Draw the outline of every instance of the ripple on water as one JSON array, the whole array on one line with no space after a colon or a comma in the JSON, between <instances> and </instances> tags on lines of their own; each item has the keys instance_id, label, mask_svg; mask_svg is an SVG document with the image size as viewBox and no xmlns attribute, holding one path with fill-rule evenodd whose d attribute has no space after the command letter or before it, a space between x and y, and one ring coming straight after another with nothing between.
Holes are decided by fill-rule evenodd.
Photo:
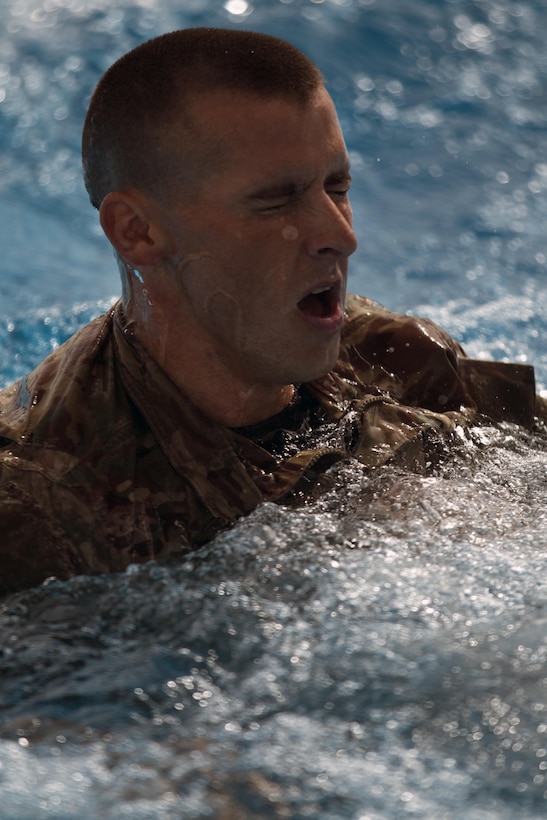
<instances>
[{"instance_id":1,"label":"ripple on water","mask_svg":"<svg viewBox=\"0 0 547 820\"><path fill-rule=\"evenodd\" d=\"M40 794L44 816L67 817L78 808L101 816L172 817L203 817L221 808L250 817L354 817L365 811L373 817L434 816L440 804L454 816L501 817L540 817L544 804L547 719L545 697L547 585L544 580L546 458L545 439L504 425L475 431L434 475L412 475L386 467L370 475L351 462L337 470L338 489L305 509L286 509L267 504L181 564L135 566L122 575L76 579L10 597L3 608L1 636L3 795L13 818L26 816ZM29 770L35 791L24 790L20 770Z\"/></svg>"}]
</instances>

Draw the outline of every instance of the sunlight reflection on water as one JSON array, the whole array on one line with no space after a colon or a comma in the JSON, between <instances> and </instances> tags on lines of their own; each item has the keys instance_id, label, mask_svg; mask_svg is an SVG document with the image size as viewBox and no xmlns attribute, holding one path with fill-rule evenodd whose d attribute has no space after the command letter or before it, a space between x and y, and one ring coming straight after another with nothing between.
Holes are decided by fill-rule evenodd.
<instances>
[{"instance_id":1,"label":"sunlight reflection on water","mask_svg":"<svg viewBox=\"0 0 547 820\"><path fill-rule=\"evenodd\" d=\"M0 615L0 793L3 819L68 818L254 818L389 819L413 817L489 820L544 817L547 790L546 621L545 549L547 545L545 438L508 427L476 430L433 475L419 476L385 468L370 476L354 464L338 469L336 490L302 511L265 505L182 565L141 567L119 576L76 579L7 598ZM199 24L253 27L292 39L321 65L337 103L353 161L355 220L362 247L353 264L352 288L398 309L430 316L459 338L471 355L536 363L539 386L547 386L545 221L547 217L545 2L386 0L213 2L192 0L176 8L166 0L46 0L0 3L5 26L0 33L0 384L19 377L95 314L106 309L119 289L114 262L82 189L79 154L80 129L89 95L100 74L115 58L141 40L174 27Z\"/></svg>"}]
</instances>

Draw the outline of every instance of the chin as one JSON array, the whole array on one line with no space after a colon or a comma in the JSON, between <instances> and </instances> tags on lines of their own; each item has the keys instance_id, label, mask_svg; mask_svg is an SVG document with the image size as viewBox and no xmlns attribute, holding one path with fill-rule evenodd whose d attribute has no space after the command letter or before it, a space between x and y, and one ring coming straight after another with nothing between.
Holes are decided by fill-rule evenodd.
<instances>
[{"instance_id":1,"label":"chin","mask_svg":"<svg viewBox=\"0 0 547 820\"><path fill-rule=\"evenodd\" d=\"M301 368L295 368L295 371L298 370L298 374L293 376L291 382L302 383L313 381L321 378L327 375L336 365L338 358L339 347L337 344L335 352L329 352L329 355L309 363L305 366L303 362Z\"/></svg>"}]
</instances>

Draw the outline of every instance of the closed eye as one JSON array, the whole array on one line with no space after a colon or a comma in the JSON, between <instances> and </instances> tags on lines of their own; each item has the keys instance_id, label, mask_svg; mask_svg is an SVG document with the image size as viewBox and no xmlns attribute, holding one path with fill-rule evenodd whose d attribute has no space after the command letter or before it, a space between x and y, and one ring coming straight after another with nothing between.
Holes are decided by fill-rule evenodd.
<instances>
[{"instance_id":1,"label":"closed eye","mask_svg":"<svg viewBox=\"0 0 547 820\"><path fill-rule=\"evenodd\" d=\"M279 213L292 204L301 195L305 192L308 186L304 185L289 184L289 185L278 186L260 191L249 198L259 212L266 215ZM352 179L347 172L330 176L325 183L325 191L334 201L343 203L347 201Z\"/></svg>"},{"instance_id":2,"label":"closed eye","mask_svg":"<svg viewBox=\"0 0 547 820\"><path fill-rule=\"evenodd\" d=\"M351 185L351 176L346 173L330 177L326 180L325 188L326 192L334 199L338 201L344 201L347 199Z\"/></svg>"},{"instance_id":3,"label":"closed eye","mask_svg":"<svg viewBox=\"0 0 547 820\"><path fill-rule=\"evenodd\" d=\"M347 201L350 188L348 184L348 186L341 188L326 189L328 194L333 200L338 201Z\"/></svg>"},{"instance_id":4,"label":"closed eye","mask_svg":"<svg viewBox=\"0 0 547 820\"><path fill-rule=\"evenodd\" d=\"M262 214L276 213L282 210L291 202L292 198L288 197L282 197L284 198L269 200L263 200L259 205L258 209Z\"/></svg>"},{"instance_id":5,"label":"closed eye","mask_svg":"<svg viewBox=\"0 0 547 820\"><path fill-rule=\"evenodd\" d=\"M297 193L297 185L290 185L278 186L257 193L250 198L260 212L265 214L278 212L294 200Z\"/></svg>"}]
</instances>

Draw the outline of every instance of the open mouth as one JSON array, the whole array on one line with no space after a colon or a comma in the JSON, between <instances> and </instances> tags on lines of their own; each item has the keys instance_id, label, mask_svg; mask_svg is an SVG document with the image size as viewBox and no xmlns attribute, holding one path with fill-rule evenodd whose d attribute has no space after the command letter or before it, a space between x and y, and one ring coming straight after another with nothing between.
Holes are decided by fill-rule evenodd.
<instances>
[{"instance_id":1,"label":"open mouth","mask_svg":"<svg viewBox=\"0 0 547 820\"><path fill-rule=\"evenodd\" d=\"M339 301L339 288L332 286L323 286L315 289L298 302L298 306L299 310L309 317L322 318L328 318L332 316L337 312Z\"/></svg>"}]
</instances>

